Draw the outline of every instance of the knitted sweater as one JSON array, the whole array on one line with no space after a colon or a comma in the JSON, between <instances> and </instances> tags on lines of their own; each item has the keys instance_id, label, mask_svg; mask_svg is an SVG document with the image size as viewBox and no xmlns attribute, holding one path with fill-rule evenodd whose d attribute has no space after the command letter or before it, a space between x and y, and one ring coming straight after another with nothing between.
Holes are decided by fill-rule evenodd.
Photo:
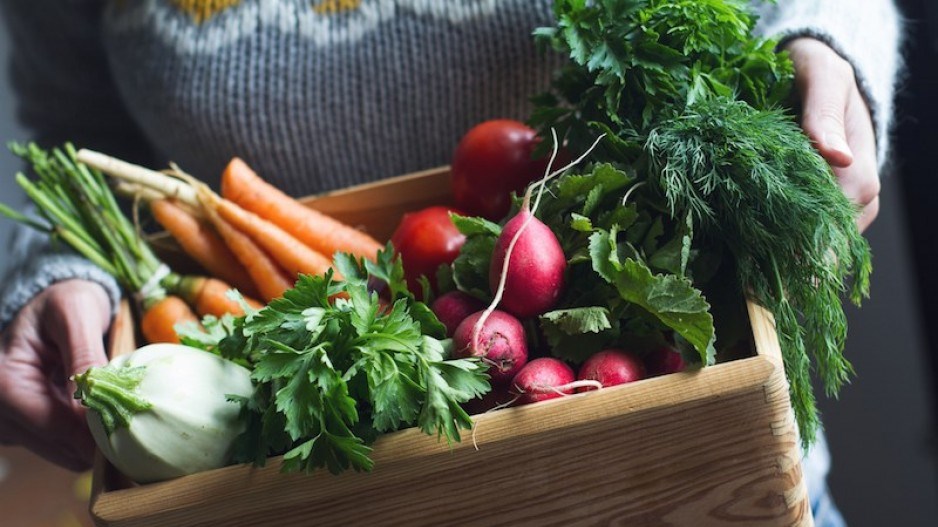
<instances>
[{"instance_id":1,"label":"knitted sweater","mask_svg":"<svg viewBox=\"0 0 938 527\"><path fill-rule=\"evenodd\" d=\"M232 156L239 155L276 185L296 196L351 185L446 163L461 134L480 120L496 117L524 118L530 109L526 98L546 88L560 57L538 53L531 40L531 30L551 23L550 0L111 0L11 0L0 3L13 40L12 78L19 98L19 116L43 144L67 141L159 166L171 160L211 183ZM776 5L759 3L761 32L791 37L808 34L829 43L853 64L876 123L879 160L885 160L895 74L898 66L898 18L891 0L785 0ZM56 251L24 229L16 238L12 255L14 268L0 292L0 327L4 327L28 300L54 281L78 277L100 282L116 300L119 293L112 279L95 267L71 254Z\"/></svg>"}]
</instances>

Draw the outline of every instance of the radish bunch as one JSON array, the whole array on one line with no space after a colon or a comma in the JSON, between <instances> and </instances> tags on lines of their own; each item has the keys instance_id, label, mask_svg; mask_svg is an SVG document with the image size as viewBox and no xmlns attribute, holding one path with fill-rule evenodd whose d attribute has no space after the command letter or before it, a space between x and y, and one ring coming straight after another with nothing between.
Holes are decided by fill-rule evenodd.
<instances>
[{"instance_id":1,"label":"radish bunch","mask_svg":"<svg viewBox=\"0 0 938 527\"><path fill-rule=\"evenodd\" d=\"M638 216L603 214L599 208L599 189L611 193L628 190L629 175L610 169L588 180L574 178L570 184L578 189L546 192L550 181L583 159L583 157L527 186L518 211L500 226L482 218L453 217L453 222L467 240L451 269L456 291L442 295L430 306L454 341L454 357L477 357L487 364L494 395L472 404L473 411L542 401L643 379L649 375L682 369L679 354L649 353L646 346L640 347L641 355L621 348L623 302L641 308L662 319L661 337L669 324L684 325L684 312L670 316L670 305L661 305L659 299L646 296L663 289L677 293L672 297L696 310L696 304L683 301L688 288L681 284L662 284L661 279L634 262L616 260L617 228L601 227L607 218L640 228L653 222ZM557 199L583 204L567 210L557 208ZM628 239L643 240L656 234L631 234ZM582 336L598 336L580 350ZM662 263L682 262L672 256L659 258ZM619 197L607 204L614 209L622 208ZM591 199L583 193L584 185L592 185ZM539 356L547 344L553 357ZM645 365L644 354L654 359L652 364ZM478 299L492 299L487 308ZM631 289L619 292L617 283ZM633 249L625 257L642 254ZM642 248L655 249L649 241ZM571 254L565 254L565 244L570 246ZM570 218L580 222L570 227ZM546 210L538 211L543 200Z\"/></svg>"}]
</instances>

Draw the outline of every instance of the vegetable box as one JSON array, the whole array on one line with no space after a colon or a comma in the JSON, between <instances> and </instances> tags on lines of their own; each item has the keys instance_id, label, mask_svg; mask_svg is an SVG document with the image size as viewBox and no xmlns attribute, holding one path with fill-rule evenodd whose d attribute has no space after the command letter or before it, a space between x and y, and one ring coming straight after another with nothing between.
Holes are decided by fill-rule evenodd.
<instances>
[{"instance_id":1,"label":"vegetable box","mask_svg":"<svg viewBox=\"0 0 938 527\"><path fill-rule=\"evenodd\" d=\"M281 458L271 458L265 467L234 466L140 487L127 482L100 456L96 464L90 510L97 524L119 526L166 525L457 525L563 525L588 524L653 525L814 525L800 465L801 453L773 321L770 314L751 302L748 306L754 344L751 356L705 368L648 379L630 384L475 416L475 429L450 445L412 429L385 435L374 444L375 469L370 473L280 474ZM308 204L352 225L359 225L379 239L388 239L404 212L449 201L449 171L441 168L308 198ZM135 349L135 337L130 309L124 305L111 332L111 352L116 355Z\"/></svg>"}]
</instances>

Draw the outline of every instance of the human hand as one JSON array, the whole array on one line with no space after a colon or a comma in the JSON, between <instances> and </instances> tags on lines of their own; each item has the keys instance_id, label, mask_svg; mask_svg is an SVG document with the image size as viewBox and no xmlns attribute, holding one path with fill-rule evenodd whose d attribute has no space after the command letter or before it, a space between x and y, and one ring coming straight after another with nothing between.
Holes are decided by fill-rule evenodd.
<instances>
[{"instance_id":1,"label":"human hand","mask_svg":"<svg viewBox=\"0 0 938 527\"><path fill-rule=\"evenodd\" d=\"M4 332L0 341L0 443L22 445L50 461L75 471L88 469L93 461L94 444L85 419L85 410L73 396L75 388L70 376L107 362L103 338L110 325L111 306L108 295L99 284L82 280L68 280L53 284L29 302Z\"/></svg>"},{"instance_id":2,"label":"human hand","mask_svg":"<svg viewBox=\"0 0 938 527\"><path fill-rule=\"evenodd\" d=\"M862 208L857 222L862 233L878 215L880 186L876 154L876 138L869 109L858 87L853 67L825 43L812 38L797 38L788 43L786 47L794 64L796 86L801 97L802 107L801 125L820 153L830 164L846 196Z\"/></svg>"}]
</instances>

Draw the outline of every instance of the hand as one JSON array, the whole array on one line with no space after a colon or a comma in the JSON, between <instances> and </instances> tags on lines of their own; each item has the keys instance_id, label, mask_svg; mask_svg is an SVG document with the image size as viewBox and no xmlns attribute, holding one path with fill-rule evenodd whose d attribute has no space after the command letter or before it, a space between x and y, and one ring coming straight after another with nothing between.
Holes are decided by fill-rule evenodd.
<instances>
[{"instance_id":1,"label":"hand","mask_svg":"<svg viewBox=\"0 0 938 527\"><path fill-rule=\"evenodd\" d=\"M861 232L871 224L879 210L880 183L876 155L876 139L869 109L859 90L852 65L823 42L810 38L800 38L791 41L786 47L795 66L796 86L802 98L802 127L831 166L845 195L862 208L858 223Z\"/></svg>"},{"instance_id":2,"label":"hand","mask_svg":"<svg viewBox=\"0 0 938 527\"><path fill-rule=\"evenodd\" d=\"M85 410L73 396L75 388L70 376L107 362L103 338L110 324L111 305L107 293L99 284L81 280L69 280L54 284L38 295L25 306L0 338L0 443L21 444L50 461L76 471L90 468L93 459L94 443L85 420Z\"/></svg>"}]
</instances>

